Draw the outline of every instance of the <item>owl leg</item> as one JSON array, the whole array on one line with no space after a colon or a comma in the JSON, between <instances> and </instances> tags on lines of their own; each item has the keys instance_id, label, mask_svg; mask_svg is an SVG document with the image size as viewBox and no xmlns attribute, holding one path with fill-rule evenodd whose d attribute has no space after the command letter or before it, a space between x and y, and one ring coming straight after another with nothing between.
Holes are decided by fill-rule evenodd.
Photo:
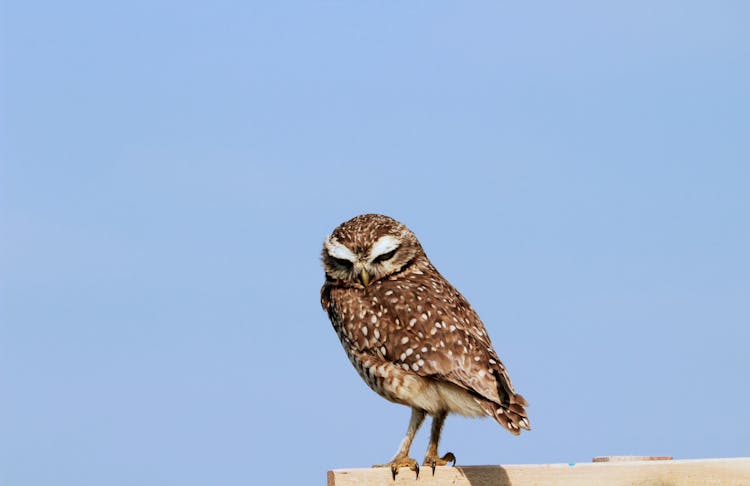
<instances>
[{"instance_id":1,"label":"owl leg","mask_svg":"<svg viewBox=\"0 0 750 486\"><path fill-rule=\"evenodd\" d=\"M440 458L438 454L438 444L442 428L447 415L446 413L442 413L433 417L431 431L430 439L423 464L425 466L430 466L434 475L436 466L440 465L441 466L446 465L451 462L455 465L456 459L453 453L449 452Z\"/></svg>"},{"instance_id":2,"label":"owl leg","mask_svg":"<svg viewBox=\"0 0 750 486\"><path fill-rule=\"evenodd\" d=\"M396 454L389 463L372 466L375 467L390 467L394 481L400 467L407 467L416 472L417 479L419 475L419 464L413 459L409 457L409 451L414 438L425 417L425 413L423 410L412 408L411 416L406 435L402 441Z\"/></svg>"}]
</instances>

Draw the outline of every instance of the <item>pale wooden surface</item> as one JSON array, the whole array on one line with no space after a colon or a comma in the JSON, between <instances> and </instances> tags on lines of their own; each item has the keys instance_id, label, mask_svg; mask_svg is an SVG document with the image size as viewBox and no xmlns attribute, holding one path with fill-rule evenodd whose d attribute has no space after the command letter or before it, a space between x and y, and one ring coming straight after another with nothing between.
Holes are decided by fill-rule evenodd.
<instances>
[{"instance_id":1,"label":"pale wooden surface","mask_svg":"<svg viewBox=\"0 0 750 486\"><path fill-rule=\"evenodd\" d=\"M671 456L597 456L592 459L592 462L612 462L635 461L648 461L667 460L671 460L674 458Z\"/></svg>"},{"instance_id":2,"label":"pale wooden surface","mask_svg":"<svg viewBox=\"0 0 750 486\"><path fill-rule=\"evenodd\" d=\"M526 486L530 485L569 486L602 485L623 486L627 485L692 486L718 485L727 486L750 486L750 458L733 458L728 459L674 460L610 462L567 464L489 466L474 466L438 467L433 477L430 468L424 466L417 481L412 471L404 467L393 482L390 470L385 468L344 469L328 471L328 486L384 486L403 485L426 486Z\"/></svg>"}]
</instances>

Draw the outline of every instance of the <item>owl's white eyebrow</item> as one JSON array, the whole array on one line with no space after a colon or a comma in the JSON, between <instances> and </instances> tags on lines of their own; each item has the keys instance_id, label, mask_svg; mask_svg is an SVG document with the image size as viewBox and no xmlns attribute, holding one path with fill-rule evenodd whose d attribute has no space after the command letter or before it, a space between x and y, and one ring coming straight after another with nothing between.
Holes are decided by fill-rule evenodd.
<instances>
[{"instance_id":1,"label":"owl's white eyebrow","mask_svg":"<svg viewBox=\"0 0 750 486\"><path fill-rule=\"evenodd\" d=\"M353 262L355 262L357 258L356 256L350 249L333 239L328 238L325 242L326 250L331 257L343 259Z\"/></svg>"},{"instance_id":2,"label":"owl's white eyebrow","mask_svg":"<svg viewBox=\"0 0 750 486\"><path fill-rule=\"evenodd\" d=\"M372 259L389 252L399 247L400 243L398 239L390 235L385 235L378 239L373 245L369 255L370 259Z\"/></svg>"}]
</instances>

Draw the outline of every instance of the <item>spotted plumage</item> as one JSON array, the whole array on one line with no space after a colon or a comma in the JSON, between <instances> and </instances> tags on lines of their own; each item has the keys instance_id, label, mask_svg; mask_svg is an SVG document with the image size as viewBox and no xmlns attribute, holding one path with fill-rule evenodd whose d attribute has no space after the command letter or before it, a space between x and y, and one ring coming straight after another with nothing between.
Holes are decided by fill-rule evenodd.
<instances>
[{"instance_id":1,"label":"spotted plumage","mask_svg":"<svg viewBox=\"0 0 750 486\"><path fill-rule=\"evenodd\" d=\"M447 414L454 413L475 417L490 416L513 434L531 428L524 408L527 404L523 397L515 392L507 372L495 351L480 318L463 296L431 264L414 234L404 225L386 216L365 214L343 223L325 240L322 256L326 277L321 293L321 301L350 360L361 377L373 390L386 399L412 408L412 418L407 435L393 460L387 464L395 473L400 466L419 467L407 456L413 437L426 414L433 416L433 427L425 463L432 466L445 464L452 454L437 458L437 445L442 424Z\"/></svg>"}]
</instances>

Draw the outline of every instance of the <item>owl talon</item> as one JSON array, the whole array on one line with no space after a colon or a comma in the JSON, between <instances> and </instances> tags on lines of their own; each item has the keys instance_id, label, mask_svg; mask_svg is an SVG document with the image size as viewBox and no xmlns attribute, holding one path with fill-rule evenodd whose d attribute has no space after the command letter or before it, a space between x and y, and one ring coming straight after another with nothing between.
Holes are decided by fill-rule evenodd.
<instances>
[{"instance_id":1,"label":"owl talon","mask_svg":"<svg viewBox=\"0 0 750 486\"><path fill-rule=\"evenodd\" d=\"M420 469L419 464L414 459L407 457L403 457L401 458L396 458L389 463L385 464L375 465L372 467L377 468L382 467L386 467L390 468L394 482L400 468L407 467L416 473L416 477L418 480Z\"/></svg>"},{"instance_id":2,"label":"owl talon","mask_svg":"<svg viewBox=\"0 0 750 486\"><path fill-rule=\"evenodd\" d=\"M447 465L450 461L454 467L456 462L455 454L449 452L440 458L436 457L426 457L422 465L427 465L431 466L433 477L437 466L442 466Z\"/></svg>"},{"instance_id":3,"label":"owl talon","mask_svg":"<svg viewBox=\"0 0 750 486\"><path fill-rule=\"evenodd\" d=\"M440 459L443 460L447 464L448 460L452 462L451 466L455 466L456 462L456 458L454 454L450 452L448 452Z\"/></svg>"}]
</instances>

